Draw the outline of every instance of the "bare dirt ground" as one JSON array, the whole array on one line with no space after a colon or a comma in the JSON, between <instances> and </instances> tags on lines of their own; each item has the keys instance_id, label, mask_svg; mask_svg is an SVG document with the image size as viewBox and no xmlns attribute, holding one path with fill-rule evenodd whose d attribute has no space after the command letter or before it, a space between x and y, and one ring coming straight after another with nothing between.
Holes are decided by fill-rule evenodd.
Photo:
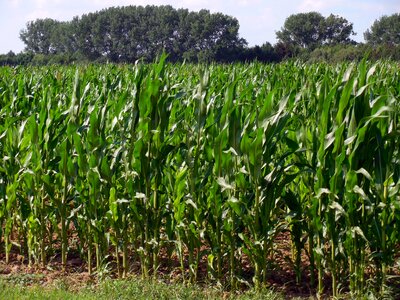
<instances>
[{"instance_id":1,"label":"bare dirt ground","mask_svg":"<svg viewBox=\"0 0 400 300\"><path fill-rule=\"evenodd\" d=\"M26 285L30 285L37 284L45 286L49 286L57 282L62 281L75 291L88 285L97 283L100 278L96 272L92 275L88 275L86 262L79 257L78 253L69 252L66 271L62 270L61 258L59 252L49 258L49 262L45 267L38 265L29 265L26 257L20 255L13 249L10 255L8 264L5 263L5 254L0 252L0 278L9 281ZM276 250L270 260L270 273L268 279L267 285L280 292L286 295L301 297L308 297L314 294L314 289L309 286L308 258L302 253L302 283L297 285L291 259L291 248L288 234L283 234L278 237L274 246ZM165 251L161 251L159 277L166 282L181 282L183 277L178 259L174 254L170 259ZM243 282L241 286L243 291L249 288L252 284L252 280L253 272L249 261L246 256L239 257L242 270L242 276ZM207 257L201 259L198 272L198 283L210 285L210 281L207 277ZM113 258L110 256L110 260L105 276L113 278L118 278ZM140 263L136 260L130 261L130 273L136 275L140 275Z\"/></svg>"},{"instance_id":2,"label":"bare dirt ground","mask_svg":"<svg viewBox=\"0 0 400 300\"><path fill-rule=\"evenodd\" d=\"M60 282L68 286L70 290L78 290L88 285L97 284L100 279L105 277L118 278L113 257L109 256L109 263L102 273L88 274L86 262L79 257L78 253L71 251L68 254L67 266L66 271L62 271L61 258L60 253L55 253L49 260L48 264L44 267L36 265L28 265L27 258L20 255L14 249L10 255L10 260L8 264L5 263L5 254L0 252L0 278L4 280L25 285L34 285L50 286ZM269 260L269 274L266 285L283 294L288 298L295 297L300 297L309 298L316 294L316 288L310 286L310 279L309 260L304 251L301 256L301 282L297 283L293 265L290 238L289 233L282 233L277 238L274 244L274 254ZM158 271L159 278L167 283L178 282L182 282L183 277L178 258L174 255L170 258L165 251L161 251L160 260L160 267ZM239 257L242 273L242 280L241 289L245 292L252 284L252 279L253 273L249 259L245 256ZM198 284L209 286L214 283L207 278L207 258L203 257L200 262L198 274ZM140 264L134 256L130 262L130 273L136 276L140 276ZM330 279L327 275L325 286L325 292L329 295L330 285Z\"/></svg>"}]
</instances>

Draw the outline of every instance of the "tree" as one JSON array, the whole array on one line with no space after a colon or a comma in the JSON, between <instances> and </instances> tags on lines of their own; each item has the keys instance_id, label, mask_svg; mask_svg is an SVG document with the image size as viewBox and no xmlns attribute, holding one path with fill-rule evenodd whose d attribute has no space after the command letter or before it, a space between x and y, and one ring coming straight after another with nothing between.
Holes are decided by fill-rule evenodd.
<instances>
[{"instance_id":1,"label":"tree","mask_svg":"<svg viewBox=\"0 0 400 300\"><path fill-rule=\"evenodd\" d=\"M187 58L192 61L205 61L218 60L225 61L246 44L245 40L238 37L239 25L237 19L220 13L211 13L207 10L193 12L183 9L176 10L171 6L127 6L125 7L114 7L76 17L71 22L60 22L50 19L38 20L27 23L27 28L21 31L20 37L26 45L26 49L31 51L35 54L71 54L87 60L106 60L114 62L131 62L141 58L147 61L154 60L157 55L164 51L168 53L170 60L175 61Z\"/></svg>"},{"instance_id":2,"label":"tree","mask_svg":"<svg viewBox=\"0 0 400 300\"><path fill-rule=\"evenodd\" d=\"M48 18L44 19L40 19L33 21L27 23L27 28L20 31L20 39L25 43L27 51L31 51L35 53L46 54L55 53L54 40L58 38L54 35L54 31L57 27L59 23L58 21Z\"/></svg>"},{"instance_id":3,"label":"tree","mask_svg":"<svg viewBox=\"0 0 400 300\"><path fill-rule=\"evenodd\" d=\"M80 18L78 17L74 17L70 24L73 38L75 42L77 55L82 59L94 60L98 59L101 55L98 50L95 46L94 41L94 37L92 27L96 20L97 15L92 13L88 13L90 14L84 15Z\"/></svg>"},{"instance_id":4,"label":"tree","mask_svg":"<svg viewBox=\"0 0 400 300\"><path fill-rule=\"evenodd\" d=\"M288 44L302 48L313 49L324 44L336 44L351 43L350 35L354 35L353 28L353 24L347 21L345 18L338 16L332 14L326 18L317 12L309 12L307 13L302 13L291 15L286 19L283 27L276 34L279 41L284 44Z\"/></svg>"},{"instance_id":5,"label":"tree","mask_svg":"<svg viewBox=\"0 0 400 300\"><path fill-rule=\"evenodd\" d=\"M215 60L222 61L226 61L224 55L227 54L227 56L246 45L248 43L243 39L239 38L238 32L239 26L237 19L218 13L211 14L208 10L200 10L198 13L194 12L187 13L186 18L181 19L181 23L178 33L183 43L183 54L184 58L188 58L195 61L210 61Z\"/></svg>"},{"instance_id":6,"label":"tree","mask_svg":"<svg viewBox=\"0 0 400 300\"><path fill-rule=\"evenodd\" d=\"M324 21L324 17L320 13L316 12L311 12L307 13L303 13L295 14L290 16L286 19L283 28L279 31L275 33L279 41L286 44L290 44L304 48L313 48L321 44L323 39L323 35L321 31Z\"/></svg>"},{"instance_id":7,"label":"tree","mask_svg":"<svg viewBox=\"0 0 400 300\"><path fill-rule=\"evenodd\" d=\"M252 47L247 47L242 49L236 53L236 56L230 61L238 61L247 62L256 60L260 62L269 62L267 63L273 62L277 62L281 59L280 58L276 52L274 47L268 42L267 42L260 46L257 45Z\"/></svg>"},{"instance_id":8,"label":"tree","mask_svg":"<svg viewBox=\"0 0 400 300\"><path fill-rule=\"evenodd\" d=\"M12 51L11 50L6 54L0 54L0 66L9 65L15 65L15 60L16 54Z\"/></svg>"},{"instance_id":9,"label":"tree","mask_svg":"<svg viewBox=\"0 0 400 300\"><path fill-rule=\"evenodd\" d=\"M345 44L350 44L354 42L350 38L351 35L355 35L353 28L353 24L344 18L336 15L330 14L325 20L322 28L324 37L323 42L330 45Z\"/></svg>"},{"instance_id":10,"label":"tree","mask_svg":"<svg viewBox=\"0 0 400 300\"><path fill-rule=\"evenodd\" d=\"M400 13L398 13L388 16L384 16L374 22L370 29L367 30L364 34L365 41L369 44L376 45L385 44L396 45L400 45Z\"/></svg>"},{"instance_id":11,"label":"tree","mask_svg":"<svg viewBox=\"0 0 400 300\"><path fill-rule=\"evenodd\" d=\"M30 52L21 52L17 54L16 54L12 51L10 51L6 54L0 54L0 66L9 65L9 66L24 65L31 63L33 56L34 55Z\"/></svg>"}]
</instances>

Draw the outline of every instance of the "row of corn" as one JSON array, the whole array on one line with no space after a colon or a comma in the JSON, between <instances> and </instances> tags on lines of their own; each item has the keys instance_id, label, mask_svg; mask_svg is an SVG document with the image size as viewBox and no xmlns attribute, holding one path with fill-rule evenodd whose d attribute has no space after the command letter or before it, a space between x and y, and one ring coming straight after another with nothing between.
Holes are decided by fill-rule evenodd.
<instances>
[{"instance_id":1,"label":"row of corn","mask_svg":"<svg viewBox=\"0 0 400 300\"><path fill-rule=\"evenodd\" d=\"M257 289L266 284L274 271L281 267L275 260L282 245L276 243L277 237L288 237L291 248L290 263L296 284L309 283L320 296L328 290L334 296L345 289L356 295L372 288L381 294L395 284L399 272L400 216L400 134L399 113L400 85L399 64L385 62L334 65L288 62L277 65L250 64L230 65L170 65L162 58L153 64L52 67L40 68L0 68L0 253L7 263L14 252L24 255L28 263L46 266L58 252L64 269L68 269L68 253L77 252L84 260L89 273L99 271L106 262L112 262L118 275L125 278L135 262L139 262L143 277L157 277L160 266L178 261L183 281L196 282L201 275L211 281L225 282L234 290L250 275Z\"/></svg>"}]
</instances>

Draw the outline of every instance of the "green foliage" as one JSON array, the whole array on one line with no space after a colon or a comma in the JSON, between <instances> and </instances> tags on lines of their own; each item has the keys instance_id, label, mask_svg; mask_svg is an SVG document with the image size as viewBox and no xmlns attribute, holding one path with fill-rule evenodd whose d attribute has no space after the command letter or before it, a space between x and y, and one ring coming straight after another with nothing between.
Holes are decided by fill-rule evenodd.
<instances>
[{"instance_id":1,"label":"green foliage","mask_svg":"<svg viewBox=\"0 0 400 300\"><path fill-rule=\"evenodd\" d=\"M282 60L286 55L277 53L278 48L277 46L273 47L270 43L267 42L260 46L249 47L242 49L236 53L230 58L229 53L222 54L227 61L236 61L249 62L253 61L266 62L278 62Z\"/></svg>"},{"instance_id":2,"label":"green foliage","mask_svg":"<svg viewBox=\"0 0 400 300\"><path fill-rule=\"evenodd\" d=\"M332 296L338 296L340 289L348 289L355 298L371 288L384 296L387 286L396 286L395 270L398 266L400 165L398 148L399 140L399 64L386 62L343 63L338 65L312 64L290 61L276 65L251 64L217 65L169 65L164 54L156 63L117 66L112 64L71 67L0 68L0 205L1 249L8 263L11 251L19 251L31 265L47 265L51 253L60 253L63 268L68 269L68 254L74 249L85 262L89 273L104 274L109 261L115 262L115 270L119 277L128 277L132 264L139 265L143 278L160 277L160 267L173 271L173 261L179 259L180 279L185 282L197 282L200 274L235 291L243 281L261 290L277 266L275 241L285 233L291 238L292 255L285 258L293 268L297 285L307 279L320 297L324 292L324 282L332 281ZM302 254L308 258L310 278L303 278ZM244 274L245 265L251 270Z\"/></svg>"},{"instance_id":3,"label":"green foliage","mask_svg":"<svg viewBox=\"0 0 400 300\"><path fill-rule=\"evenodd\" d=\"M354 45L348 44L350 45L344 45L324 46L317 48L310 52L306 51L301 52L298 56L301 59L312 63L319 62L326 62L334 64L344 62L358 62L365 58L371 61L387 60L396 61L400 61L400 46L385 44L374 46L367 44L360 44Z\"/></svg>"},{"instance_id":4,"label":"green foliage","mask_svg":"<svg viewBox=\"0 0 400 300\"><path fill-rule=\"evenodd\" d=\"M344 44L351 43L350 36L354 34L353 29L353 24L349 22L344 18L339 16L331 15L325 18L319 12L310 12L308 13L300 13L289 16L285 21L284 26L276 33L277 38L280 42L302 48L314 49L325 44Z\"/></svg>"},{"instance_id":5,"label":"green foliage","mask_svg":"<svg viewBox=\"0 0 400 300\"><path fill-rule=\"evenodd\" d=\"M163 52L168 53L168 61L173 62L181 61L206 63L217 62L225 63L258 61L263 62L278 62L294 58L312 62L322 61L332 63L351 61L359 61L366 57L371 60L387 59L400 60L398 32L399 14L384 16L375 22L364 34L367 44L356 44L351 38L354 33L352 23L340 16L331 14L326 18L317 12L300 13L289 16L285 21L284 26L277 33L278 42L273 46L267 42L260 46L247 47L247 41L238 35L239 23L235 18L218 13L211 13L206 10L191 12L186 9L175 9L170 6L128 6L124 7L114 7L76 17L69 21L59 21L51 19L40 19L28 22L25 29L21 30L20 37L26 46L25 51L18 54L11 52L0 56L0 65L45 65L95 62L100 63L132 63L138 60L148 62L152 61Z\"/></svg>"},{"instance_id":6,"label":"green foliage","mask_svg":"<svg viewBox=\"0 0 400 300\"><path fill-rule=\"evenodd\" d=\"M42 55L54 54L76 56L93 61L94 60L117 62L133 62L138 59L151 61L164 51L168 53L170 62L185 59L192 61L214 61L226 51L242 48L247 42L238 37L239 23L235 18L218 13L211 13L207 10L201 10L197 12L190 12L184 9L175 9L170 6L127 6L125 7L114 7L76 17L72 21L62 22L50 19L39 19L28 23L26 29L21 31L20 38L25 43L27 51Z\"/></svg>"},{"instance_id":7,"label":"green foliage","mask_svg":"<svg viewBox=\"0 0 400 300\"><path fill-rule=\"evenodd\" d=\"M399 34L400 30L400 13L396 13L389 16L383 16L374 22L370 29L369 29L364 33L364 37L367 43L374 45L380 45L385 44L399 46L400 44L400 38Z\"/></svg>"},{"instance_id":8,"label":"green foliage","mask_svg":"<svg viewBox=\"0 0 400 300\"><path fill-rule=\"evenodd\" d=\"M330 14L325 20L323 24L323 28L322 30L324 38L323 44L333 45L342 44L349 44L354 42L350 38L351 35L355 35L353 28L353 24L346 19L342 17L336 15Z\"/></svg>"},{"instance_id":9,"label":"green foliage","mask_svg":"<svg viewBox=\"0 0 400 300\"><path fill-rule=\"evenodd\" d=\"M311 52L306 52L308 53L303 54L302 59L306 60L311 63L324 62L332 63L334 64L342 62L346 62L359 61L366 55L367 51L367 47L363 47L362 45L337 45L335 46L325 46L317 48Z\"/></svg>"},{"instance_id":10,"label":"green foliage","mask_svg":"<svg viewBox=\"0 0 400 300\"><path fill-rule=\"evenodd\" d=\"M59 23L58 21L48 18L44 19L39 19L35 21L31 21L26 24L27 28L21 31L20 36L21 40L26 44L26 50L35 53L45 54L54 53L56 50L53 44L59 37L56 31L56 29Z\"/></svg>"},{"instance_id":11,"label":"green foliage","mask_svg":"<svg viewBox=\"0 0 400 300\"><path fill-rule=\"evenodd\" d=\"M10 66L27 65L31 62L34 55L33 53L29 52L21 52L17 54L16 54L12 51L10 51L6 54L0 54L0 66Z\"/></svg>"},{"instance_id":12,"label":"green foliage","mask_svg":"<svg viewBox=\"0 0 400 300\"><path fill-rule=\"evenodd\" d=\"M196 299L200 300L205 299L244 299L255 300L259 299L270 300L276 300L285 299L282 295L269 289L266 289L258 292L253 290L239 294L225 292L208 286L202 287L194 285L188 286L177 283L172 283L168 284L160 281L155 281L143 280L134 277L127 280L105 280L96 284L80 282L77 284L76 279L69 277L57 279L51 284L44 287L40 283L41 278L34 275L18 277L12 276L6 280L0 279L0 297L12 300L29 299L72 299L81 300L85 299L89 300L126 299L137 299L141 300L154 299Z\"/></svg>"}]
</instances>

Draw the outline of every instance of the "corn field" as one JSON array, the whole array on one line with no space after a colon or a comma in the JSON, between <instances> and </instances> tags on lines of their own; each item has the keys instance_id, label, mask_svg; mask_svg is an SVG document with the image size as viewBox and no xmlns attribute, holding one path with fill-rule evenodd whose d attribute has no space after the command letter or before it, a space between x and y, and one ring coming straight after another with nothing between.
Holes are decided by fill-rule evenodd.
<instances>
[{"instance_id":1,"label":"corn field","mask_svg":"<svg viewBox=\"0 0 400 300\"><path fill-rule=\"evenodd\" d=\"M8 263L13 252L23 255L29 265L46 266L53 255L58 252L64 270L68 270L67 258L71 251L78 252L90 274L100 270L105 261L111 261L119 277L129 276L133 262L139 264L143 278L156 278L164 256L179 262L182 281L194 283L199 280L200 264L206 264L206 280L225 283L233 291L244 282L244 261L250 264L251 284L258 288L266 284L275 264L276 238L285 233L291 245L291 265L297 284L307 282L319 296L328 293L335 297L342 291L349 291L354 297L372 288L381 294L393 283L400 270L400 123L400 64L387 62L332 65L289 62L276 65L250 64L224 65L174 65L166 63L164 55L155 64L69 66L0 68L0 256Z\"/></svg>"}]
</instances>

